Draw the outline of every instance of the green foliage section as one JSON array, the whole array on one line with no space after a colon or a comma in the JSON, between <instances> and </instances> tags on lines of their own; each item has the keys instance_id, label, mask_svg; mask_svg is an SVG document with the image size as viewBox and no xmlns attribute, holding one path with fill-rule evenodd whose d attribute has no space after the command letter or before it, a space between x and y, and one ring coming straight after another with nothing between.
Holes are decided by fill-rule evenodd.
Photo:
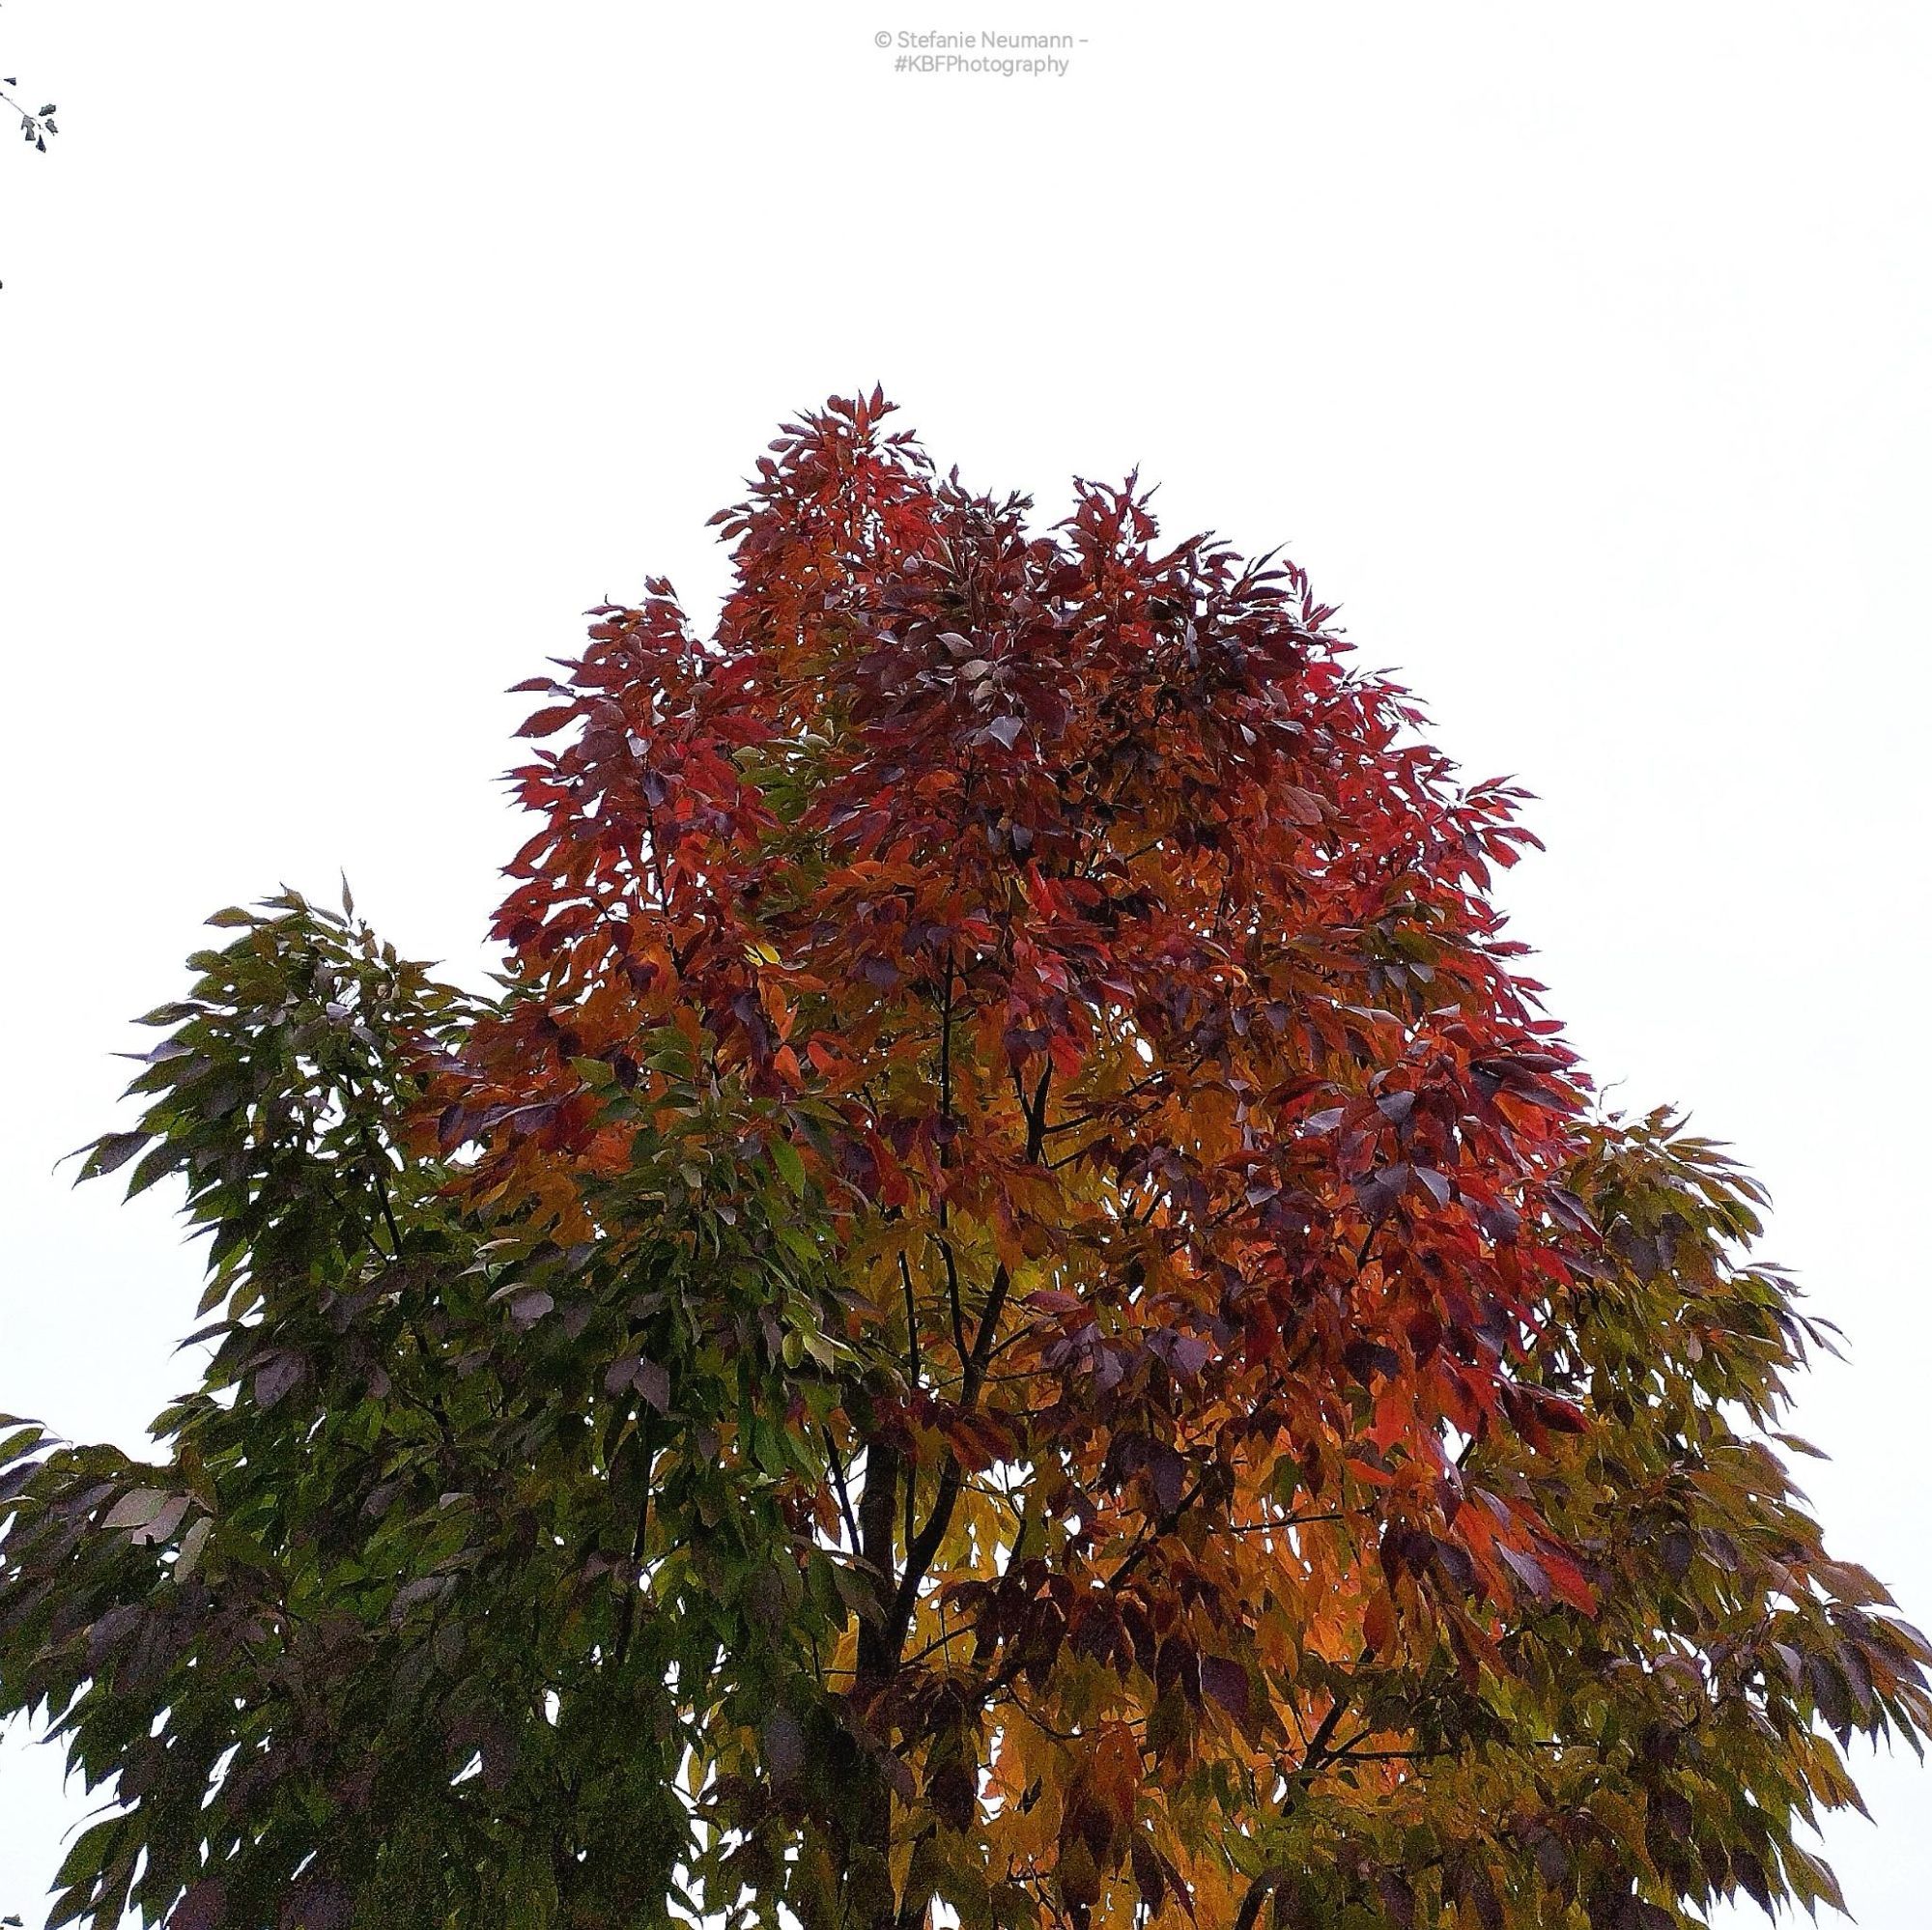
<instances>
[{"instance_id":1,"label":"green foliage section","mask_svg":"<svg viewBox=\"0 0 1932 1930\"><path fill-rule=\"evenodd\" d=\"M1787 1374L1833 1330L1797 1311L1795 1288L1747 1255L1763 1195L1714 1147L1659 1114L1592 1130L1576 1183L1605 1237L1600 1273L1558 1299L1539 1356L1549 1383L1582 1393L1603 1423L1538 1466L1519 1449L1502 1462L1561 1537L1600 1576L1601 1611L1585 1632L1556 1619L1524 1627L1512 1664L1527 1687L1552 1697L1553 1733L1589 1739L1589 1748L1566 1752L1571 1809L1619 1836L1658 1894L1706 1902L1739 1887L1769 1910L1775 1897L1843 1908L1833 1874L1798 1838L1828 1808L1861 1804L1840 1754L1855 1730L1918 1744L1927 1723L1923 1636L1893 1614L1887 1591L1861 1566L1832 1559L1772 1443L1808 1455L1817 1451L1780 1429Z\"/></svg>"},{"instance_id":2,"label":"green foliage section","mask_svg":"<svg viewBox=\"0 0 1932 1930\"><path fill-rule=\"evenodd\" d=\"M715 1769L788 1703L814 1720L802 1671L844 1606L824 1556L800 1564L786 1485L817 1476L809 1430L764 1419L810 1402L810 1377L784 1373L822 1290L792 1188L740 1169L711 1197L701 1108L676 1143L639 1126L635 1164L603 1204L645 1227L566 1251L491 1224L455 1203L446 1162L391 1137L473 1008L356 923L290 895L215 921L241 929L227 950L198 955L192 997L148 1015L166 1034L132 1087L149 1102L139 1131L106 1137L86 1157L90 1176L133 1164L133 1190L178 1175L210 1243L205 1340L217 1344L202 1386L158 1417L159 1462L54 1444L32 1423L0 1427L0 1711L48 1717L91 1786L116 1776L124 1809L86 1830L64 1862L52 1923L118 1924L127 1906L184 1924L630 1924L663 1920L680 1859L701 1863L678 1774L695 1746Z\"/></svg>"}]
</instances>

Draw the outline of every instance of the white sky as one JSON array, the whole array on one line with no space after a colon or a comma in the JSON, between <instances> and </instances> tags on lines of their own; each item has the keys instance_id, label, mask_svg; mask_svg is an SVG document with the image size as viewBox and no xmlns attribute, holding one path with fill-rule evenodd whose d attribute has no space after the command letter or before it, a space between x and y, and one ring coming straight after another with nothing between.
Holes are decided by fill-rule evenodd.
<instances>
[{"instance_id":1,"label":"white sky","mask_svg":"<svg viewBox=\"0 0 1932 1930\"><path fill-rule=\"evenodd\" d=\"M786 412L879 380L944 464L1062 514L1069 473L1157 477L1172 534L1207 524L1253 548L1286 542L1375 665L1400 665L1470 776L1520 774L1548 846L1506 888L1574 1037L1631 1108L1681 1099L1775 1189L1769 1248L1851 1334L1855 1364L1811 1377L1796 1424L1836 1457L1800 1469L1836 1543L1932 1623L1925 1417L1932 1306L1918 1224L1931 1032L1915 1011L1928 928L1923 758L1932 469L1932 12L1912 6L1351 4L735 5L662 21L641 4L15 0L0 15L0 70L63 110L48 156L0 149L0 626L6 646L6 1110L0 1118L0 1407L129 1446L194 1369L169 1348L190 1326L196 1269L161 1201L68 1188L53 1159L115 1120L129 1016L176 993L205 913L287 881L326 893L345 866L363 907L403 949L469 976L516 832L495 786L522 703L499 693L581 638L579 610L664 570L708 617L724 571L705 527ZM1916 1930L1932 1888L1931 1783L1911 1763L1859 1759L1878 1827L1842 1821L1827 1840L1865 1930ZM0 1746L0 1910L35 1914L82 1794L62 1800L51 1751ZM1064 77L894 74L875 31L995 28L1084 35Z\"/></svg>"}]
</instances>

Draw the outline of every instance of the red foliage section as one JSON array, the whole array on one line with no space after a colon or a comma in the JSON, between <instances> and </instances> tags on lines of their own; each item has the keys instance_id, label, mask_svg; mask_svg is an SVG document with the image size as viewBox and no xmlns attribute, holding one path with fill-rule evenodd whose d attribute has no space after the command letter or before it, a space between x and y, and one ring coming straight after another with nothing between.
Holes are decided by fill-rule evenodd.
<instances>
[{"instance_id":1,"label":"red foliage section","mask_svg":"<svg viewBox=\"0 0 1932 1930\"><path fill-rule=\"evenodd\" d=\"M1162 549L1144 494L1081 482L1073 513L1051 535L1028 535L1020 497L998 502L937 474L876 395L791 425L761 461L751 499L722 516L739 576L711 641L697 639L662 581L639 608L599 608L587 651L543 693L525 736L565 740L516 774L540 828L520 853L497 928L535 993L475 1045L475 1083L449 1104L444 1137L486 1136L481 1186L535 1189L569 1222L568 1174L625 1156L597 1131L587 1057L650 1089L635 1041L672 1026L714 1079L757 1102L839 1210L947 1235L956 1339L990 1319L1027 1268L1031 1363L1061 1382L1021 1432L1060 1427L1150 1484L1156 1514L1179 1505L1205 1418L1231 1468L1230 1428L1288 1438L1316 1488L1325 1456L1348 1453L1364 1478L1401 1485L1429 1525L1384 1550L1391 1565L1446 1559L1504 1597L1524 1586L1588 1603L1577 1571L1504 1501L1467 1509L1438 1422L1470 1435L1498 1411L1529 1436L1578 1425L1568 1403L1510 1378L1548 1284L1569 1278L1587 1220L1553 1179L1572 1156L1580 1080L1485 891L1526 840L1503 783L1460 787L1397 685L1356 671L1297 568L1246 562L1205 537ZM992 1273L961 1302L954 1257L962 1227L984 1232ZM1345 1412L1351 1386L1374 1403L1366 1433ZM1017 1443L976 1442L982 1463Z\"/></svg>"}]
</instances>

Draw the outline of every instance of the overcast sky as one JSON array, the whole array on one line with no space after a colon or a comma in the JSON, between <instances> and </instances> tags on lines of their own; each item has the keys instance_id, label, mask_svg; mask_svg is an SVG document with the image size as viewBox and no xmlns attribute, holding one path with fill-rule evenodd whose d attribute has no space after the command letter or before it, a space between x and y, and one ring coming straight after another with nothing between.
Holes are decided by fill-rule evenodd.
<instances>
[{"instance_id":1,"label":"overcast sky","mask_svg":"<svg viewBox=\"0 0 1932 1930\"><path fill-rule=\"evenodd\" d=\"M0 633L6 642L6 1106L0 1116L0 1407L138 1451L148 1420L188 1381L197 1267L161 1199L68 1188L54 1159L114 1121L131 1015L177 993L206 913L287 882L326 894L346 867L361 906L401 948L471 979L515 830L497 784L523 704L502 690L576 645L583 608L664 571L708 619L724 567L706 527L786 412L879 381L943 464L1061 515L1072 473L1157 478L1168 528L1287 546L1374 666L1398 666L1472 778L1519 774L1547 849L1507 880L1506 897L1576 1041L1626 1108L1683 1102L1773 1187L1770 1240L1852 1348L1804 1385L1797 1425L1835 1457L1800 1469L1839 1551L1877 1570L1917 1621L1932 1623L1923 1131L1932 1034L1917 1008L1928 931L1924 770L1932 468L1932 9L1877 5L1128 4L701 6L674 23L633 2L14 0L0 15L0 71L62 111L48 155L0 147ZM1860 1752L1875 1823L1836 1822L1826 1842L1866 1930L1918 1930L1932 1890L1932 1776ZM83 1799L47 1750L0 1745L0 1910L35 1914ZM1062 74L896 73L878 34L995 29L1074 35Z\"/></svg>"}]
</instances>

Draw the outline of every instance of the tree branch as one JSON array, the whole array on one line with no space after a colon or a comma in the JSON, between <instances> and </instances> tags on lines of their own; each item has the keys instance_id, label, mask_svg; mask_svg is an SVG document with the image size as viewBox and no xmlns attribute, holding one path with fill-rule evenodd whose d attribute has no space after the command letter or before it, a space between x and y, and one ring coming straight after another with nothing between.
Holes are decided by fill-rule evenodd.
<instances>
[{"instance_id":1,"label":"tree branch","mask_svg":"<svg viewBox=\"0 0 1932 1930\"><path fill-rule=\"evenodd\" d=\"M855 1555L861 1553L862 1540L850 1500L844 1467L829 1429L821 1425L820 1433L828 1458L828 1464L838 1507Z\"/></svg>"},{"instance_id":2,"label":"tree branch","mask_svg":"<svg viewBox=\"0 0 1932 1930\"><path fill-rule=\"evenodd\" d=\"M888 1655L895 1658L910 1625L921 1584L948 1530L961 1486L962 1474L957 1459L949 1453L932 1509L923 1527L909 1540L907 1557L884 1631ZM999 1263L963 1370L960 1407L971 1411L977 1405L1012 1279L1009 1267ZM1053 1068L1050 1059L1041 1073L1031 1102L1022 1101L1028 1130L1024 1156L1028 1163L1037 1164L1043 1143L1045 1110L1050 1093Z\"/></svg>"},{"instance_id":3,"label":"tree branch","mask_svg":"<svg viewBox=\"0 0 1932 1930\"><path fill-rule=\"evenodd\" d=\"M902 1246L897 1253L898 1267L901 1275L908 1324L908 1365L913 1387L921 1385L923 1370L918 1328L918 1318L914 1286L907 1258Z\"/></svg>"},{"instance_id":4,"label":"tree branch","mask_svg":"<svg viewBox=\"0 0 1932 1930\"><path fill-rule=\"evenodd\" d=\"M1337 1695L1308 1743L1301 1764L1290 1776L1276 1814L1285 1820L1310 1780L1342 1753L1328 1747L1352 1699L1353 1688L1351 1684ZM1250 1884L1235 1919L1234 1930L1252 1930L1264 1903L1286 1873L1278 1869L1261 1872ZM1358 1671L1374 1659L1374 1646L1365 1646L1355 1665Z\"/></svg>"},{"instance_id":5,"label":"tree branch","mask_svg":"<svg viewBox=\"0 0 1932 1930\"><path fill-rule=\"evenodd\" d=\"M865 1481L857 1512L861 1534L860 1556L873 1572L876 1608L872 1616L860 1619L858 1679L865 1683L883 1683L897 1660L896 1646L890 1634L897 1620L896 1604L904 1589L889 1595L893 1587L896 1503L900 1459L897 1449L876 1435L867 1441Z\"/></svg>"},{"instance_id":6,"label":"tree branch","mask_svg":"<svg viewBox=\"0 0 1932 1930\"><path fill-rule=\"evenodd\" d=\"M652 1492L650 1478L651 1450L645 1430L641 1425L637 1433L643 1462L642 1492L634 1533L631 1555L631 1567L636 1568L640 1564ZM632 1575L629 1579L614 1654L614 1668L621 1670L629 1651L635 1628L638 1602L640 1591L641 1575Z\"/></svg>"}]
</instances>

